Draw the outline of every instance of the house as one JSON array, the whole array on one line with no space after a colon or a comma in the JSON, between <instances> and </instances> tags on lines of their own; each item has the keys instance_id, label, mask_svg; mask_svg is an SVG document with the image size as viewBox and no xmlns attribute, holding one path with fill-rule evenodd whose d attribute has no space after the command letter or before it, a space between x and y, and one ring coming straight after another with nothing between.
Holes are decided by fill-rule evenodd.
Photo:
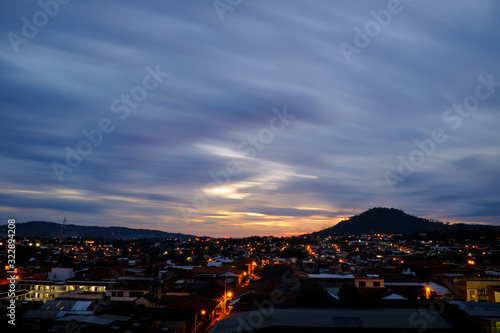
<instances>
[{"instance_id":1,"label":"house","mask_svg":"<svg viewBox=\"0 0 500 333\"><path fill-rule=\"evenodd\" d=\"M154 297L159 297L164 291L164 285L163 281L155 277L119 277L106 287L106 296L113 301L132 301L148 293L154 294Z\"/></svg>"},{"instance_id":2,"label":"house","mask_svg":"<svg viewBox=\"0 0 500 333\"><path fill-rule=\"evenodd\" d=\"M17 282L18 290L25 290L28 292L25 296L25 300L41 301L45 301L57 298L59 294L64 293L67 289L64 282L58 282L47 280L21 280Z\"/></svg>"},{"instance_id":3,"label":"house","mask_svg":"<svg viewBox=\"0 0 500 333\"><path fill-rule=\"evenodd\" d=\"M208 263L207 261L207 267L222 267L225 265L230 265L234 263L234 259L226 258L219 256L212 259L209 259Z\"/></svg>"},{"instance_id":4,"label":"house","mask_svg":"<svg viewBox=\"0 0 500 333\"><path fill-rule=\"evenodd\" d=\"M363 295L367 293L376 294L382 297L388 296L392 292L384 285L384 279L376 275L368 275L364 276L356 276L354 283L357 289L358 294Z\"/></svg>"},{"instance_id":5,"label":"house","mask_svg":"<svg viewBox=\"0 0 500 333\"><path fill-rule=\"evenodd\" d=\"M500 286L487 286L486 288L489 302L500 302Z\"/></svg>"},{"instance_id":6,"label":"house","mask_svg":"<svg viewBox=\"0 0 500 333\"><path fill-rule=\"evenodd\" d=\"M136 299L133 303L137 306L150 307L154 307L155 303L158 300L151 294L144 294Z\"/></svg>"},{"instance_id":7,"label":"house","mask_svg":"<svg viewBox=\"0 0 500 333\"><path fill-rule=\"evenodd\" d=\"M193 267L188 277L195 279L199 279L212 280L222 279L226 285L232 285L231 289L238 288L241 284L245 276L246 272L242 270L236 268L224 267Z\"/></svg>"},{"instance_id":8,"label":"house","mask_svg":"<svg viewBox=\"0 0 500 333\"><path fill-rule=\"evenodd\" d=\"M500 276L490 276L473 276L453 277L453 284L461 294L462 298L468 301L488 301L487 287L492 286L500 286Z\"/></svg>"},{"instance_id":9,"label":"house","mask_svg":"<svg viewBox=\"0 0 500 333\"><path fill-rule=\"evenodd\" d=\"M46 320L73 315L91 315L96 304L95 302L89 301L63 300L48 300L42 304L40 308L35 310L29 310L24 314L22 318L29 321L33 321Z\"/></svg>"},{"instance_id":10,"label":"house","mask_svg":"<svg viewBox=\"0 0 500 333\"><path fill-rule=\"evenodd\" d=\"M344 284L354 283L355 279L354 275L350 274L308 274L308 278L313 282L318 284L324 287L339 287Z\"/></svg>"},{"instance_id":11,"label":"house","mask_svg":"<svg viewBox=\"0 0 500 333\"><path fill-rule=\"evenodd\" d=\"M361 287L368 288L384 288L384 279L379 277L378 275L370 275L366 276L356 276L354 281L357 288Z\"/></svg>"},{"instance_id":12,"label":"house","mask_svg":"<svg viewBox=\"0 0 500 333\"><path fill-rule=\"evenodd\" d=\"M220 308L221 304L211 299L197 295L173 295L165 294L157 301L158 307L167 307L167 309L183 310L190 314L187 318L184 319L184 325L176 324L178 331L181 333L180 326L184 326L184 332L191 332L195 330L201 332L205 329L213 325L217 318L217 309Z\"/></svg>"},{"instance_id":13,"label":"house","mask_svg":"<svg viewBox=\"0 0 500 333\"><path fill-rule=\"evenodd\" d=\"M500 327L500 303L492 302L480 302L472 301L474 302L458 301L450 301L449 303L458 308L461 312L456 316L463 316L472 318L472 319L478 327L480 332L498 332L498 328Z\"/></svg>"},{"instance_id":14,"label":"house","mask_svg":"<svg viewBox=\"0 0 500 333\"><path fill-rule=\"evenodd\" d=\"M67 268L55 267L49 272L48 276L49 280L58 282L65 281L75 276L75 271L74 273L73 268Z\"/></svg>"},{"instance_id":15,"label":"house","mask_svg":"<svg viewBox=\"0 0 500 333\"><path fill-rule=\"evenodd\" d=\"M271 260L273 265L283 266L287 265L296 264L297 262L297 258L275 258Z\"/></svg>"}]
</instances>

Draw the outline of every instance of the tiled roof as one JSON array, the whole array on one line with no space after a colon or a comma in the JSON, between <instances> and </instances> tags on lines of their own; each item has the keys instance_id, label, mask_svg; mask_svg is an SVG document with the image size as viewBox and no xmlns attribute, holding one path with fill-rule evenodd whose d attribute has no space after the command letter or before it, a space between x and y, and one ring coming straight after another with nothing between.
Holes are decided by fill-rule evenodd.
<instances>
[{"instance_id":1,"label":"tiled roof","mask_svg":"<svg viewBox=\"0 0 500 333\"><path fill-rule=\"evenodd\" d=\"M210 312L219 304L215 301L202 296L195 295L187 296L167 295L163 295L158 302L159 305L163 305L169 307L179 309L190 309L198 311L204 310Z\"/></svg>"},{"instance_id":2,"label":"tiled roof","mask_svg":"<svg viewBox=\"0 0 500 333\"><path fill-rule=\"evenodd\" d=\"M236 268L222 267L192 267L194 268L190 271L193 273L198 274L210 274L221 275L225 273L232 273L239 276L243 275L244 271Z\"/></svg>"},{"instance_id":3,"label":"tiled roof","mask_svg":"<svg viewBox=\"0 0 500 333\"><path fill-rule=\"evenodd\" d=\"M67 281L76 280L88 279L91 280L107 280L114 279L123 275L123 269L127 266L115 266L96 270L88 272L80 272L77 276L70 279Z\"/></svg>"}]
</instances>

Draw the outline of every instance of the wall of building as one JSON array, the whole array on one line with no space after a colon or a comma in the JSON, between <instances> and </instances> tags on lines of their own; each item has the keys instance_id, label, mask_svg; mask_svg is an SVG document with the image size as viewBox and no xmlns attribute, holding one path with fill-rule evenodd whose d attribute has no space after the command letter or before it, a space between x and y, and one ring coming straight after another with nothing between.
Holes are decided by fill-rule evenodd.
<instances>
[{"instance_id":1,"label":"wall of building","mask_svg":"<svg viewBox=\"0 0 500 333\"><path fill-rule=\"evenodd\" d=\"M487 286L500 286L500 280L470 280L466 282L467 291L466 289L466 301L488 301L488 297L486 289Z\"/></svg>"}]
</instances>

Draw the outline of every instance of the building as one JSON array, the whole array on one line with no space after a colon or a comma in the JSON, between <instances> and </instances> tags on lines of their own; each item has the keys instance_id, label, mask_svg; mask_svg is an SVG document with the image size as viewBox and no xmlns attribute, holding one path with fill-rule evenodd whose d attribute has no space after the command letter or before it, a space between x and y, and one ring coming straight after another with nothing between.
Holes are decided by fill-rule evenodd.
<instances>
[{"instance_id":1,"label":"building","mask_svg":"<svg viewBox=\"0 0 500 333\"><path fill-rule=\"evenodd\" d=\"M488 301L488 291L487 287L492 286L500 286L500 276L465 276L461 277L453 277L453 283L461 293L462 298L469 302Z\"/></svg>"},{"instance_id":2,"label":"building","mask_svg":"<svg viewBox=\"0 0 500 333\"><path fill-rule=\"evenodd\" d=\"M95 300L102 299L106 290L106 286L111 282L97 281L85 281L57 282L46 280L21 280L17 283L19 291L25 291L26 293L24 297L25 300L42 301L52 300L58 298L68 298L84 300Z\"/></svg>"},{"instance_id":3,"label":"building","mask_svg":"<svg viewBox=\"0 0 500 333\"><path fill-rule=\"evenodd\" d=\"M462 332L433 311L420 309L362 309L357 310L345 309L303 309L263 308L263 309L233 314L216 323L209 333L225 333L248 332L262 333L301 332L315 333L324 332L350 333L355 332L369 332L400 333L404 331L411 333L424 331L429 333L446 332ZM430 318L428 321L423 318Z\"/></svg>"},{"instance_id":4,"label":"building","mask_svg":"<svg viewBox=\"0 0 500 333\"><path fill-rule=\"evenodd\" d=\"M462 315L469 316L471 317L478 327L480 331L478 333L500 333L500 303L486 302L478 302L450 301L449 303L457 307L462 311Z\"/></svg>"},{"instance_id":5,"label":"building","mask_svg":"<svg viewBox=\"0 0 500 333\"><path fill-rule=\"evenodd\" d=\"M489 302L500 302L500 286L489 286L485 289L487 289L488 299Z\"/></svg>"},{"instance_id":6,"label":"building","mask_svg":"<svg viewBox=\"0 0 500 333\"><path fill-rule=\"evenodd\" d=\"M53 267L55 268L52 268L48 275L49 280L58 282L65 281L73 277L75 277L75 273L72 268Z\"/></svg>"},{"instance_id":7,"label":"building","mask_svg":"<svg viewBox=\"0 0 500 333\"><path fill-rule=\"evenodd\" d=\"M366 288L384 288L384 279L379 277L378 275L373 275L375 276L359 276L355 277L355 284L357 288L363 287Z\"/></svg>"}]
</instances>

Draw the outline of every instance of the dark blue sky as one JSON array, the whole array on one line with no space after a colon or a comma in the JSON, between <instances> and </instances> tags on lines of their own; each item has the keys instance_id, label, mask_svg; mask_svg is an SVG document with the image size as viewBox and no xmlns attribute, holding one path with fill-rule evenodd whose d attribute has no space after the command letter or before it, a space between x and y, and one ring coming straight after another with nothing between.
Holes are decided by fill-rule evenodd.
<instances>
[{"instance_id":1,"label":"dark blue sky","mask_svg":"<svg viewBox=\"0 0 500 333\"><path fill-rule=\"evenodd\" d=\"M226 1L70 1L42 0L43 6L34 1L8 1L1 4L0 83L0 218L6 223L8 219L62 221L66 214L70 223L90 225L119 225L214 236L287 235L314 231L375 206L396 207L414 215L442 220L500 224L500 112L500 19L500 5L495 1L291 1L245 0L232 7Z\"/></svg>"}]
</instances>

